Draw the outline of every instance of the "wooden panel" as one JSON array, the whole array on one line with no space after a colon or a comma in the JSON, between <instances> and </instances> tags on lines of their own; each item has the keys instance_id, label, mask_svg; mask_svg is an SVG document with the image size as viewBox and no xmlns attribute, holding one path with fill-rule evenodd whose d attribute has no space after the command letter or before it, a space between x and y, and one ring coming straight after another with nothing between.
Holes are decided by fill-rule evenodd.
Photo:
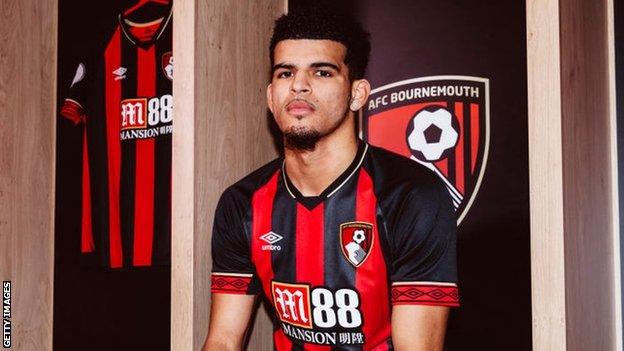
<instances>
[{"instance_id":1,"label":"wooden panel","mask_svg":"<svg viewBox=\"0 0 624 351\"><path fill-rule=\"evenodd\" d=\"M285 10L284 0L258 0L248 1L226 0L181 0L176 3L174 14L174 54L176 58L176 78L173 83L176 108L173 161L173 253L172 292L172 350L198 350L206 337L209 305L210 243L213 215L220 193L230 184L276 156L276 151L268 129L265 90L269 77L268 43L274 19ZM271 350L272 327L265 313L260 311L249 345L249 350Z\"/></svg>"},{"instance_id":2,"label":"wooden panel","mask_svg":"<svg viewBox=\"0 0 624 351\"><path fill-rule=\"evenodd\" d=\"M607 0L560 0L561 42L562 130L564 190L565 270L567 307L567 337L568 347L573 350L613 350L615 345L613 250L611 155L611 122L609 93Z\"/></svg>"},{"instance_id":3,"label":"wooden panel","mask_svg":"<svg viewBox=\"0 0 624 351\"><path fill-rule=\"evenodd\" d=\"M621 324L615 310L619 305L614 270L619 261L619 253L615 244L617 203L613 197L615 186L615 120L614 111L612 39L609 17L611 3L607 0L590 1L576 0L528 0L527 5L527 32L528 58L532 252L533 342L534 350L618 350L616 327Z\"/></svg>"},{"instance_id":4,"label":"wooden panel","mask_svg":"<svg viewBox=\"0 0 624 351\"><path fill-rule=\"evenodd\" d=\"M57 3L53 0L1 0L0 5L0 114L0 139L2 144L0 154L0 279L12 281L12 350L52 350L53 236L55 125Z\"/></svg>"},{"instance_id":5,"label":"wooden panel","mask_svg":"<svg viewBox=\"0 0 624 351\"><path fill-rule=\"evenodd\" d=\"M615 340L616 346L613 350L622 351L624 347L623 341L622 310L621 262L620 237L620 221L618 167L617 115L616 106L617 102L616 95L615 39L614 0L607 0L607 10L608 54L607 58L608 64L608 69L609 111L610 152L611 172L610 170L611 181L612 238L613 244L613 275L614 287L613 291Z\"/></svg>"},{"instance_id":6,"label":"wooden panel","mask_svg":"<svg viewBox=\"0 0 624 351\"><path fill-rule=\"evenodd\" d=\"M566 350L565 318L566 318L564 267L563 185L562 170L560 86L558 0L528 0L527 5L527 53L528 75L529 145L531 229L533 344L535 350Z\"/></svg>"}]
</instances>

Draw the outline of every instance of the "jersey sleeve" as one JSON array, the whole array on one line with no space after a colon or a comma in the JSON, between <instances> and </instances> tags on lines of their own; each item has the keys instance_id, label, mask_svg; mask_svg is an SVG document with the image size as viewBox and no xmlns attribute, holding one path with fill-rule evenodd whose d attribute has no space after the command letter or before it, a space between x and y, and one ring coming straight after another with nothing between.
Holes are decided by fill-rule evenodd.
<instances>
[{"instance_id":1,"label":"jersey sleeve","mask_svg":"<svg viewBox=\"0 0 624 351\"><path fill-rule=\"evenodd\" d=\"M85 106L87 95L87 89L88 79L84 79L87 74L87 68L84 62L79 62L67 95L63 102L60 114L75 124L84 123L86 118L86 113Z\"/></svg>"},{"instance_id":2,"label":"jersey sleeve","mask_svg":"<svg viewBox=\"0 0 624 351\"><path fill-rule=\"evenodd\" d=\"M212 236L212 258L213 262L211 282L211 293L222 293L255 295L260 293L260 286L255 269L251 261L250 243L244 227L245 205L243 199L238 199L229 188L224 193L219 201L215 214Z\"/></svg>"},{"instance_id":3,"label":"jersey sleeve","mask_svg":"<svg viewBox=\"0 0 624 351\"><path fill-rule=\"evenodd\" d=\"M393 253L391 278L392 284L392 304L411 304L453 306L459 306L457 282L456 253L456 217L454 208L447 190L439 181L425 186L414 187L406 196L399 207L394 221L392 249Z\"/></svg>"}]
</instances>

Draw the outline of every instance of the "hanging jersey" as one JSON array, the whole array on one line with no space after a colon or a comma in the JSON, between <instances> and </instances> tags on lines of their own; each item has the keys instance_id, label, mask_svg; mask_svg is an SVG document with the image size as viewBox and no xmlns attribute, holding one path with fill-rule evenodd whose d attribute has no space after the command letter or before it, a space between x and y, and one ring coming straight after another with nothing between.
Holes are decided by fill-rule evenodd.
<instances>
[{"instance_id":1,"label":"hanging jersey","mask_svg":"<svg viewBox=\"0 0 624 351\"><path fill-rule=\"evenodd\" d=\"M103 53L79 65L61 114L77 123L84 122L82 201L82 253L97 252L105 266L112 268L164 265L170 264L171 208L171 150L173 111L172 84L173 72L171 11L164 19L146 25L132 26L122 16Z\"/></svg>"},{"instance_id":2,"label":"hanging jersey","mask_svg":"<svg viewBox=\"0 0 624 351\"><path fill-rule=\"evenodd\" d=\"M293 186L285 171L283 159L274 160L224 191L216 210L212 242L213 267L212 276L212 293L263 294L273 309L275 326L274 341L277 350L349 350L392 350L390 319L391 307L397 304L415 304L449 306L458 306L458 290L456 284L456 218L448 192L437 176L422 166L389 152L361 143L356 157L348 169L318 197L305 197Z\"/></svg>"}]
</instances>

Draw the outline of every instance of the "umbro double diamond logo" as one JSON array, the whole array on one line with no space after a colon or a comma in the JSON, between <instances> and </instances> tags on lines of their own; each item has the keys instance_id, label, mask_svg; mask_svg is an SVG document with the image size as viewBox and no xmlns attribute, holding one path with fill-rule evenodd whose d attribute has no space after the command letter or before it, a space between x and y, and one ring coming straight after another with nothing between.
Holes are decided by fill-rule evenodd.
<instances>
[{"instance_id":1,"label":"umbro double diamond logo","mask_svg":"<svg viewBox=\"0 0 624 351\"><path fill-rule=\"evenodd\" d=\"M277 250L277 251L281 250L281 246L279 245L273 245L283 239L284 238L280 235L271 231L267 233L258 238L265 242L269 245L263 245L262 248L263 252L268 250L273 251Z\"/></svg>"}]
</instances>

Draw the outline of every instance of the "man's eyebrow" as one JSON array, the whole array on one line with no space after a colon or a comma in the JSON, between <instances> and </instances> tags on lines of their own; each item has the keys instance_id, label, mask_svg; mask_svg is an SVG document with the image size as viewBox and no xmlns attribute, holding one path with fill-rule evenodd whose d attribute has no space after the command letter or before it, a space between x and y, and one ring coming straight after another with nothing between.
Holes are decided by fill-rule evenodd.
<instances>
[{"instance_id":1,"label":"man's eyebrow","mask_svg":"<svg viewBox=\"0 0 624 351\"><path fill-rule=\"evenodd\" d=\"M310 67L315 68L329 67L332 68L338 72L340 72L340 67L336 64L328 62L315 62L310 65Z\"/></svg>"},{"instance_id":2,"label":"man's eyebrow","mask_svg":"<svg viewBox=\"0 0 624 351\"><path fill-rule=\"evenodd\" d=\"M310 65L311 68L319 68L328 67L340 72L340 67L336 64L329 62L315 62L311 64ZM272 68L273 73L274 72L279 69L293 69L297 67L293 64L285 63L277 63L279 64L275 64Z\"/></svg>"},{"instance_id":3,"label":"man's eyebrow","mask_svg":"<svg viewBox=\"0 0 624 351\"><path fill-rule=\"evenodd\" d=\"M272 69L273 72L277 70L278 69L292 69L296 67L292 64L282 63L278 63L273 66Z\"/></svg>"}]
</instances>

